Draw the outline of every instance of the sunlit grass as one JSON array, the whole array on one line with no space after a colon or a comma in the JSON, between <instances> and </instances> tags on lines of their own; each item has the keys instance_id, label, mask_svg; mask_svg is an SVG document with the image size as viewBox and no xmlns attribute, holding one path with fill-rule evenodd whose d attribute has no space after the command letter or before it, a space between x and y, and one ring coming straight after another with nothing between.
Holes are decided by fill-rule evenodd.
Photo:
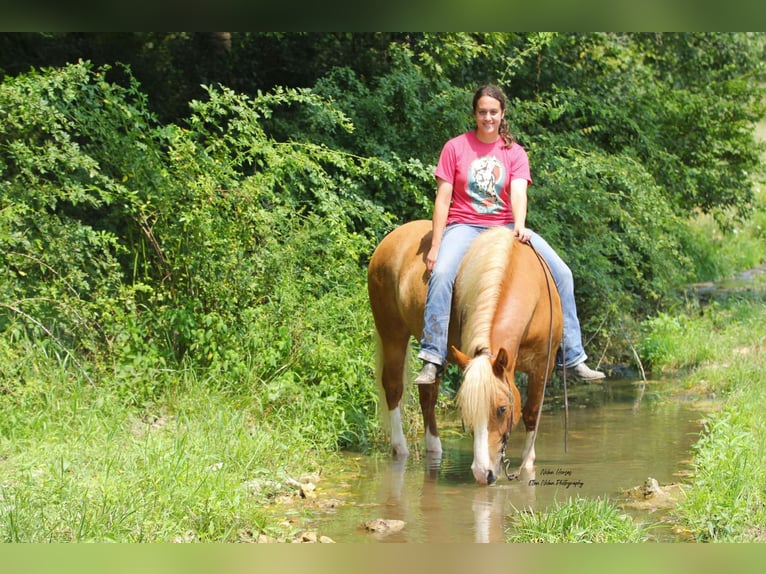
<instances>
[{"instance_id":1,"label":"sunlit grass","mask_svg":"<svg viewBox=\"0 0 766 574\"><path fill-rule=\"evenodd\" d=\"M216 391L210 381L198 380L190 371L175 374L176 389L159 402L138 407L126 405L110 388L97 388L73 376L66 368L39 364L25 373L28 382L0 396L0 541L9 542L98 541L141 542L201 541L233 541L262 532L278 536L280 528L264 512L277 496L291 493L285 481L308 470L316 458L307 455L313 447L310 436L302 439L299 425L272 419L267 423L259 417L258 404L245 396L229 397Z\"/></svg>"},{"instance_id":2,"label":"sunlit grass","mask_svg":"<svg viewBox=\"0 0 766 574\"><path fill-rule=\"evenodd\" d=\"M698 312L661 315L646 322L648 334L641 345L656 370L681 373L688 389L702 396L720 398L719 409L707 415L702 436L693 449L693 473L684 489L686 494L674 514L676 522L693 538L700 541L766 541L766 481L766 430L763 424L763 414L766 410L766 273L753 275L745 287L736 284L730 290L717 293L713 302L702 307Z\"/></svg>"},{"instance_id":3,"label":"sunlit grass","mask_svg":"<svg viewBox=\"0 0 766 574\"><path fill-rule=\"evenodd\" d=\"M614 504L607 500L578 498L562 502L555 501L545 512L521 512L512 517L511 524L507 534L507 541L514 543L598 543L643 542L649 538L649 533L641 526L636 524L631 517L620 512Z\"/></svg>"},{"instance_id":4,"label":"sunlit grass","mask_svg":"<svg viewBox=\"0 0 766 574\"><path fill-rule=\"evenodd\" d=\"M739 299L716 311L715 322L720 344L715 358L688 376L689 387L724 397L720 411L711 413L707 418L703 435L694 448L694 473L686 496L678 510L678 520L696 539L704 541L745 541L766 539L766 482L766 429L763 424L763 414L766 410L766 330L763 326L766 319L766 305L758 300Z\"/></svg>"},{"instance_id":5,"label":"sunlit grass","mask_svg":"<svg viewBox=\"0 0 766 574\"><path fill-rule=\"evenodd\" d=\"M747 392L728 400L723 410L708 420L705 433L694 449L694 475L687 495L678 508L678 520L699 541L739 542L766 539L766 487L763 480L766 475L766 434L762 429L763 410L766 404L761 391L755 393Z\"/></svg>"}]
</instances>

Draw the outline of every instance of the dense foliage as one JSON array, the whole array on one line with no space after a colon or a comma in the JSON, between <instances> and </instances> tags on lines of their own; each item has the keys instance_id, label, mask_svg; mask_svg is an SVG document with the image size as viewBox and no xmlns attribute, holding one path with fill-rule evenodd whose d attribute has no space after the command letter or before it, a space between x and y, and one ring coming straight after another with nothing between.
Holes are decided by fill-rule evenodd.
<instances>
[{"instance_id":1,"label":"dense foliage","mask_svg":"<svg viewBox=\"0 0 766 574\"><path fill-rule=\"evenodd\" d=\"M712 236L696 232L688 220L697 213L712 214L727 233L749 212L759 178L761 147L754 141L753 126L763 115L764 36L741 34L230 34L105 34L1 35L0 136L0 327L4 361L13 365L32 341L43 360L60 360L93 383L113 386L135 405L156 398L163 390L163 370L187 366L208 370L225 391L259 393L268 412L315 408L340 445L364 446L376 417L364 266L377 241L398 222L430 216L433 165L445 139L471 127L470 99L477 83L498 82L510 96L508 120L532 159L531 222L560 252L574 270L581 319L595 352L613 337L623 341L622 319L664 309L690 279L711 279L719 269ZM0 390L9 393L24 383L11 368L0 374ZM312 403L294 400L309 393Z\"/></svg>"}]
</instances>

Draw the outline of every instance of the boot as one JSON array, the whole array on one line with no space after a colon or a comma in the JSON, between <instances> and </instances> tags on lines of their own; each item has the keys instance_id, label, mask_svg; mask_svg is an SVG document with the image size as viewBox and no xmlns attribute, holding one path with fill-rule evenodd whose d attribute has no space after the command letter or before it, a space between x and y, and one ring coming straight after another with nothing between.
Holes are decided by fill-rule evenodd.
<instances>
[{"instance_id":1,"label":"boot","mask_svg":"<svg viewBox=\"0 0 766 574\"><path fill-rule=\"evenodd\" d=\"M439 366L433 363L426 361L425 360L423 366L418 376L413 382L414 384L421 385L433 384L439 374Z\"/></svg>"},{"instance_id":2,"label":"boot","mask_svg":"<svg viewBox=\"0 0 766 574\"><path fill-rule=\"evenodd\" d=\"M567 368L567 374L571 375L584 381L591 381L604 379L607 376L602 372L589 368L584 361L574 367Z\"/></svg>"}]
</instances>

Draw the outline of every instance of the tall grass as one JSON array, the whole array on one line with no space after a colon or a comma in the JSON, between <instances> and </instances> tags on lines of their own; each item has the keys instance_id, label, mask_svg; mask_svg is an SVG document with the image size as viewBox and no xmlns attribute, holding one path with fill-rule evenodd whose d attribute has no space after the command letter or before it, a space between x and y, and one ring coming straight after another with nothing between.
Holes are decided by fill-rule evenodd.
<instances>
[{"instance_id":1,"label":"tall grass","mask_svg":"<svg viewBox=\"0 0 766 574\"><path fill-rule=\"evenodd\" d=\"M707 417L704 433L694 448L694 473L677 513L678 522L698 541L766 541L766 430L763 424L763 414L766 410L766 331L763 327L766 316L766 297L760 296L730 300L700 319L708 324L720 342L714 357L687 377L690 386L723 397L721 408Z\"/></svg>"},{"instance_id":2,"label":"tall grass","mask_svg":"<svg viewBox=\"0 0 766 574\"><path fill-rule=\"evenodd\" d=\"M747 282L723 281L721 290L714 291L711 303L659 315L643 323L646 333L641 344L641 353L654 370L682 375L688 389L720 399L720 408L706 417L703 434L693 449L693 474L685 488L686 495L677 508L675 519L697 541L766 541L766 431L763 424L763 414L766 408L766 273L754 274ZM762 264L764 260L764 211L760 210L741 233L723 246L717 257L738 268Z\"/></svg>"},{"instance_id":3,"label":"tall grass","mask_svg":"<svg viewBox=\"0 0 766 574\"><path fill-rule=\"evenodd\" d=\"M264 420L259 401L245 393L234 395L218 391L213 381L198 378L191 369L167 374L166 393L160 401L133 406L107 385L98 388L55 359L45 363L29 361L15 373L26 382L0 394L0 542L99 541L140 542L177 541L234 541L263 532L276 536L286 534L265 511L276 496L293 492L285 481L310 471L319 472L313 452L327 447L316 442L323 437L304 432L303 423L274 416ZM322 458L332 461L331 453Z\"/></svg>"}]
</instances>

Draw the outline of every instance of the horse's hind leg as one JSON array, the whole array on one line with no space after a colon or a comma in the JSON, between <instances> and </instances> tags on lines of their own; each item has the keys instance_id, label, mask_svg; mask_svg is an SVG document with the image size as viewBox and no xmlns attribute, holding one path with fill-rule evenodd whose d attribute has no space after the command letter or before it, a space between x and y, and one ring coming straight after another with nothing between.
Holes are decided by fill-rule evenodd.
<instances>
[{"instance_id":1,"label":"horse's hind leg","mask_svg":"<svg viewBox=\"0 0 766 574\"><path fill-rule=\"evenodd\" d=\"M437 455L441 455L442 448L437 427L435 410L438 394L440 379L434 384L428 385L418 385L420 406L423 417L426 440L426 448L427 452Z\"/></svg>"},{"instance_id":2,"label":"horse's hind leg","mask_svg":"<svg viewBox=\"0 0 766 574\"><path fill-rule=\"evenodd\" d=\"M393 452L399 456L405 456L409 454L403 428L401 410L401 400L403 395L406 361L408 354L409 332L395 336L388 335L384 338L378 337L378 365L380 381L388 411Z\"/></svg>"}]
</instances>

